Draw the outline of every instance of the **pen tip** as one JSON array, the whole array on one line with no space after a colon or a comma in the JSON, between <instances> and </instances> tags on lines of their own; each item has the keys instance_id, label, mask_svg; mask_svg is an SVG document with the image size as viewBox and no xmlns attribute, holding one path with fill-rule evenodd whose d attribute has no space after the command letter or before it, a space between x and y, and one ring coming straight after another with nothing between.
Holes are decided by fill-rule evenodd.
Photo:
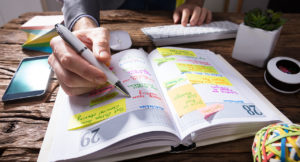
<instances>
[{"instance_id":1,"label":"pen tip","mask_svg":"<svg viewBox=\"0 0 300 162\"><path fill-rule=\"evenodd\" d=\"M129 93L121 83L120 81L119 81L115 83L115 87L119 89L123 94L131 98L130 94Z\"/></svg>"}]
</instances>

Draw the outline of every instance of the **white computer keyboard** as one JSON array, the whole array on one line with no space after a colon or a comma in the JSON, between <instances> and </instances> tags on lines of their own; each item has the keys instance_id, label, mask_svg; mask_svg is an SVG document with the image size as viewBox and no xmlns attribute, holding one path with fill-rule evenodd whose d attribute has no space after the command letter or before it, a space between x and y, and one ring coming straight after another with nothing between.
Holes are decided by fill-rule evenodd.
<instances>
[{"instance_id":1,"label":"white computer keyboard","mask_svg":"<svg viewBox=\"0 0 300 162\"><path fill-rule=\"evenodd\" d=\"M188 23L187 27L185 27L180 24L150 27L142 28L141 30L148 36L149 36L156 46L160 46L178 44L194 42L214 40L222 39L235 38L238 29L238 25L234 23L227 21L216 21L209 24L204 24L200 26L190 26Z\"/></svg>"}]
</instances>

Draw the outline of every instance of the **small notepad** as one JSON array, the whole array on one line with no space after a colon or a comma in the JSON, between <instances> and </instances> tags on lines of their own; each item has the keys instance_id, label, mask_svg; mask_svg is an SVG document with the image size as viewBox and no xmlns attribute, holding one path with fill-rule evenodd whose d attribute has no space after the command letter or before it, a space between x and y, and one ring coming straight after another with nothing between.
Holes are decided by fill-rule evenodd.
<instances>
[{"instance_id":1,"label":"small notepad","mask_svg":"<svg viewBox=\"0 0 300 162\"><path fill-rule=\"evenodd\" d=\"M27 40L22 46L23 50L24 49L39 51L48 53L52 53L52 50L50 46L50 40L57 35L56 31L54 29L54 25L58 23L62 23L63 21L63 15L53 15L51 16L36 16L32 18L21 26L20 29L26 32L27 34Z\"/></svg>"}]
</instances>

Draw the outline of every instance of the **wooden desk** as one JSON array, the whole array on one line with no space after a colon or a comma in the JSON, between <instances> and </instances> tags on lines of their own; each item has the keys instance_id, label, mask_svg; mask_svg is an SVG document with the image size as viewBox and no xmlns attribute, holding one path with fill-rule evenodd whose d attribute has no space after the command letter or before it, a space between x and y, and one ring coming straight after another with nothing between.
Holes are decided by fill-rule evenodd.
<instances>
[{"instance_id":1,"label":"wooden desk","mask_svg":"<svg viewBox=\"0 0 300 162\"><path fill-rule=\"evenodd\" d=\"M0 161L36 161L47 127L48 123L55 100L58 84L54 76L49 93L44 100L21 103L9 104L0 103ZM300 94L287 95L278 93L267 86L263 78L264 69L257 68L235 60L230 57L234 46L234 39L228 40L224 40L177 45L178 47L197 48L208 49L223 56L228 61L243 75L265 96L282 112L294 123L300 123ZM26 41L26 34L18 29L21 25L35 15L47 15L62 14L58 12L52 12L50 13L26 13L4 25L0 30L0 96L2 96L20 61L24 58L32 56L43 55L41 52L23 51L21 45ZM172 23L171 14L166 12L142 12L144 13L129 11L105 11L101 13L101 25L110 29L121 29L129 32L133 41L133 47L142 47L149 52L151 50L155 48L150 41L140 30L141 27L161 25ZM163 160L172 161L194 160L195 161L252 161L251 148L253 137L230 142L222 143L198 148L192 151L176 154L164 153L137 159L136 160L159 161ZM300 14L285 14L284 16L288 21L284 26L275 50L275 56L287 56L300 60ZM229 20L240 24L243 20L243 14L221 13L214 13L214 20Z\"/></svg>"}]
</instances>

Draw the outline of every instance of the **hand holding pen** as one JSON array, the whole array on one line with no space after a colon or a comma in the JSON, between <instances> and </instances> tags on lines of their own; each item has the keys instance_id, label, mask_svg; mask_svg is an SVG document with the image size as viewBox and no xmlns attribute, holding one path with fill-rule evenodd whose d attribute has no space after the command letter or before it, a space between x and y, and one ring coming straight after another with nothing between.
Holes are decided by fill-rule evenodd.
<instances>
[{"instance_id":1,"label":"hand holding pen","mask_svg":"<svg viewBox=\"0 0 300 162\"><path fill-rule=\"evenodd\" d=\"M61 85L65 92L69 95L77 95L85 93L90 91L102 84L105 84L107 80L107 75L101 70L79 55L78 52L60 37L56 37L51 40L50 44L53 50L53 54L49 58L49 63L52 67ZM104 63L108 63L110 60L110 52L108 40L109 40L109 33L107 29L99 27L101 28L96 28L76 31L72 33L87 47L93 50L93 55L99 62Z\"/></svg>"}]
</instances>

